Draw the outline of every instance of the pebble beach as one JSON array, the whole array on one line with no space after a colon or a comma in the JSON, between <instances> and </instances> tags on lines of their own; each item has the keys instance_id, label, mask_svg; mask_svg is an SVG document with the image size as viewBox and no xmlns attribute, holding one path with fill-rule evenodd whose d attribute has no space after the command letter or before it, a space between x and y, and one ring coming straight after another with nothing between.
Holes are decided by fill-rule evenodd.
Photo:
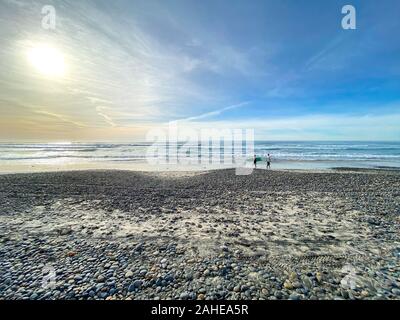
<instances>
[{"instance_id":1,"label":"pebble beach","mask_svg":"<svg viewBox=\"0 0 400 320\"><path fill-rule=\"evenodd\" d=\"M0 175L0 299L50 300L263 300L400 299L400 171L372 170L283 171L256 170L250 176L236 176L234 169L201 172L157 173L102 170Z\"/></svg>"}]
</instances>

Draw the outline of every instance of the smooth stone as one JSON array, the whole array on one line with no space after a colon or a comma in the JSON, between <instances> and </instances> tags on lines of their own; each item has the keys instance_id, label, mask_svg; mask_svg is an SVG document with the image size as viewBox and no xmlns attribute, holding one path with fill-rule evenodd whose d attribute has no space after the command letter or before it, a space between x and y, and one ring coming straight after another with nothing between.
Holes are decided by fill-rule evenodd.
<instances>
[{"instance_id":1,"label":"smooth stone","mask_svg":"<svg viewBox=\"0 0 400 320\"><path fill-rule=\"evenodd\" d=\"M126 278L130 278L134 275L132 271L131 272L130 270L126 272L125 275Z\"/></svg>"},{"instance_id":2,"label":"smooth stone","mask_svg":"<svg viewBox=\"0 0 400 320\"><path fill-rule=\"evenodd\" d=\"M300 295L294 293L289 296L289 300L300 300Z\"/></svg>"},{"instance_id":3,"label":"smooth stone","mask_svg":"<svg viewBox=\"0 0 400 320\"><path fill-rule=\"evenodd\" d=\"M309 277L305 276L303 279L304 286L308 289L310 289L308 290L312 289L313 285L311 279Z\"/></svg>"},{"instance_id":4,"label":"smooth stone","mask_svg":"<svg viewBox=\"0 0 400 320\"><path fill-rule=\"evenodd\" d=\"M274 292L274 297L276 297L278 299L282 299L283 296L281 292L277 290Z\"/></svg>"},{"instance_id":5,"label":"smooth stone","mask_svg":"<svg viewBox=\"0 0 400 320\"><path fill-rule=\"evenodd\" d=\"M180 299L183 300L187 300L189 297L189 293L188 292L184 292L180 294Z\"/></svg>"},{"instance_id":6,"label":"smooth stone","mask_svg":"<svg viewBox=\"0 0 400 320\"><path fill-rule=\"evenodd\" d=\"M249 290L249 287L246 285L242 285L240 289L241 292L245 292Z\"/></svg>"},{"instance_id":7,"label":"smooth stone","mask_svg":"<svg viewBox=\"0 0 400 320\"><path fill-rule=\"evenodd\" d=\"M174 276L169 274L170 275L166 275L164 278L165 281L169 282L173 282L174 280Z\"/></svg>"},{"instance_id":8,"label":"smooth stone","mask_svg":"<svg viewBox=\"0 0 400 320\"><path fill-rule=\"evenodd\" d=\"M147 274L147 270L146 269L142 269L142 271L141 269L139 273L140 275L141 276L145 276Z\"/></svg>"},{"instance_id":9,"label":"smooth stone","mask_svg":"<svg viewBox=\"0 0 400 320\"><path fill-rule=\"evenodd\" d=\"M283 285L285 289L290 290L292 290L294 287L292 283L288 280L287 279L284 283L284 285Z\"/></svg>"},{"instance_id":10,"label":"smooth stone","mask_svg":"<svg viewBox=\"0 0 400 320\"><path fill-rule=\"evenodd\" d=\"M32 300L36 300L38 297L39 296L35 293L33 293L30 297L29 299Z\"/></svg>"},{"instance_id":11,"label":"smooth stone","mask_svg":"<svg viewBox=\"0 0 400 320\"><path fill-rule=\"evenodd\" d=\"M395 288L390 291L395 295L400 296L400 289L397 289Z\"/></svg>"},{"instance_id":12,"label":"smooth stone","mask_svg":"<svg viewBox=\"0 0 400 320\"><path fill-rule=\"evenodd\" d=\"M134 291L136 289L140 289L143 283L141 280L136 280L132 282L129 287L128 290L130 292Z\"/></svg>"}]
</instances>

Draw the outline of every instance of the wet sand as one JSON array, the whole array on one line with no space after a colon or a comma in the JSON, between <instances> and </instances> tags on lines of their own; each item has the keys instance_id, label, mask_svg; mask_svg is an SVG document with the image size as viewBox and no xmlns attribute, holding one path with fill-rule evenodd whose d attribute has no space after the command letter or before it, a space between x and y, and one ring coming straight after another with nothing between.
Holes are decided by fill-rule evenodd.
<instances>
[{"instance_id":1,"label":"wet sand","mask_svg":"<svg viewBox=\"0 0 400 320\"><path fill-rule=\"evenodd\" d=\"M234 170L163 173L117 171L86 171L0 175L0 299L368 299L400 299L400 173L395 171L351 170L313 172L256 170L251 176L236 176Z\"/></svg>"}]
</instances>

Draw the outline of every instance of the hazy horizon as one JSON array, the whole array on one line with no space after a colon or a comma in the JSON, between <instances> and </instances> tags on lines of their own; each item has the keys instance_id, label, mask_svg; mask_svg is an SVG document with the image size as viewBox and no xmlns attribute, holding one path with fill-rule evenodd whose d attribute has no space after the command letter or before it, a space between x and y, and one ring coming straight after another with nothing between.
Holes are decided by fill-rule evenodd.
<instances>
[{"instance_id":1,"label":"hazy horizon","mask_svg":"<svg viewBox=\"0 0 400 320\"><path fill-rule=\"evenodd\" d=\"M0 145L14 144L18 145L19 144L51 144L55 145L80 144L134 144L152 144L158 142L141 140L123 141L99 141L95 140L77 141L52 141L44 140L42 141L38 140L32 141L26 140L24 141L0 141ZM326 143L387 143L391 143L400 144L400 140L273 140L255 139L253 143L286 143L297 143L295 142L304 143L319 143L317 142ZM196 142L201 143L206 141L179 140L181 141L177 141L178 144ZM166 141L166 143L172 144L175 142L170 142ZM223 139L219 140L223 142Z\"/></svg>"}]
</instances>

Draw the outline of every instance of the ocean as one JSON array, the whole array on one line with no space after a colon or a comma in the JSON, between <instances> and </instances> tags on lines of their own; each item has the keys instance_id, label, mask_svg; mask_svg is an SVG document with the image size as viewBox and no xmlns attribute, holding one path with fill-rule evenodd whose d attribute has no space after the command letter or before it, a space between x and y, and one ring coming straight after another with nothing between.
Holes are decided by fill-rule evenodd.
<instances>
[{"instance_id":1,"label":"ocean","mask_svg":"<svg viewBox=\"0 0 400 320\"><path fill-rule=\"evenodd\" d=\"M282 169L324 169L340 167L375 168L400 168L400 142L315 142L278 141L274 142L264 141L255 141L255 154L262 157L267 154L271 155L273 168ZM148 163L147 153L150 147L150 143L124 143L120 144L110 143L50 143L24 144L2 143L0 147L0 167L24 166L28 167L43 166L50 168L54 166L61 168L66 165L71 166L84 164L86 168L93 166L93 168L114 167L118 168L122 163L125 167ZM218 156L223 148L212 149L199 146L198 160L203 155L202 150L208 150L212 156ZM248 155L248 163L252 162L253 155Z\"/></svg>"}]
</instances>

